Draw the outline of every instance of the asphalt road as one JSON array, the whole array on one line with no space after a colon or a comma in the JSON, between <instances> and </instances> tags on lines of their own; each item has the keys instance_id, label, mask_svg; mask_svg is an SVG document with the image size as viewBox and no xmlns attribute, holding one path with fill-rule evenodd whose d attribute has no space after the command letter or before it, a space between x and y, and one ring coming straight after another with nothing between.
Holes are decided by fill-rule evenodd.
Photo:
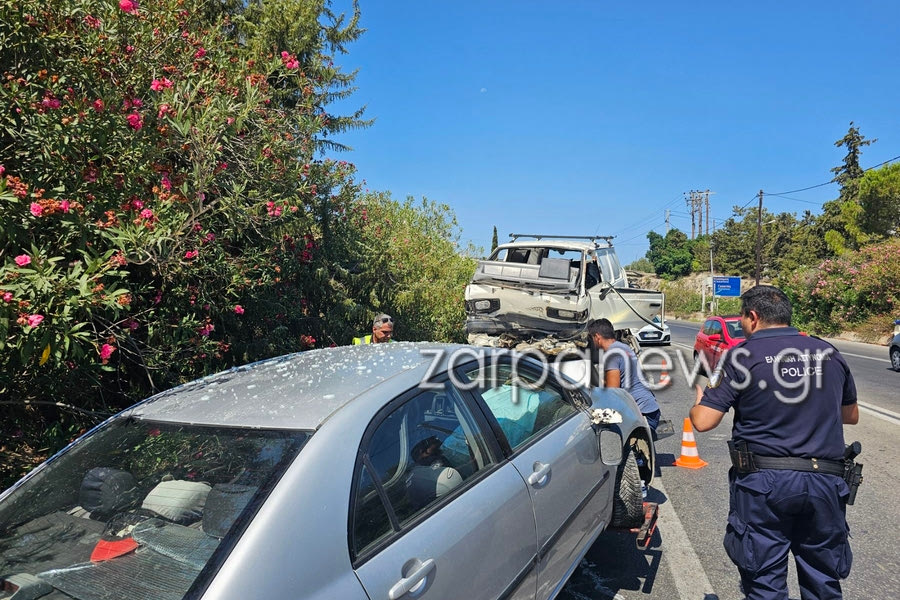
<instances>
[{"instance_id":1,"label":"asphalt road","mask_svg":"<svg viewBox=\"0 0 900 600\"><path fill-rule=\"evenodd\" d=\"M683 424L695 395L679 362L679 351L688 367L692 366L692 344L700 324L669 320L674 344L661 349L669 352L671 386L657 392L664 419L673 421L675 434L656 443L658 469L647 500L660 502L659 525L648 550L637 551L631 533L608 530L598 539L559 597L566 600L633 599L684 600L738 600L744 597L738 587L738 574L721 545L728 509L727 470L730 465L726 445L731 429L731 414L726 415L719 427L707 433L695 433L700 455L709 465L696 470L674 466L674 460L680 455ZM895 543L894 517L900 514L898 467L893 466L900 457L900 394L900 373L890 371L886 347L830 339L845 357L856 379L861 409L860 425L844 427L846 441L861 441L864 480L854 505L847 508L855 562L849 578L842 583L845 599L900 599L900 554ZM792 600L800 598L792 563L789 580ZM701 377L697 382L705 386L706 380Z\"/></svg>"}]
</instances>

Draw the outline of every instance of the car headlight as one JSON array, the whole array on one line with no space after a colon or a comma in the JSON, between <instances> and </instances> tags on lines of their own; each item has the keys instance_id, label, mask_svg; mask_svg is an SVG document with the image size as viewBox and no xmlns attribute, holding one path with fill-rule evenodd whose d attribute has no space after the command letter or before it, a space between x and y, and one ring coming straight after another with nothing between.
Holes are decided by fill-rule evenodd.
<instances>
[{"instance_id":1,"label":"car headlight","mask_svg":"<svg viewBox=\"0 0 900 600\"><path fill-rule=\"evenodd\" d=\"M497 299L482 299L478 300L470 300L466 301L466 311L471 314L476 313L490 313L499 310L500 306L500 301Z\"/></svg>"}]
</instances>

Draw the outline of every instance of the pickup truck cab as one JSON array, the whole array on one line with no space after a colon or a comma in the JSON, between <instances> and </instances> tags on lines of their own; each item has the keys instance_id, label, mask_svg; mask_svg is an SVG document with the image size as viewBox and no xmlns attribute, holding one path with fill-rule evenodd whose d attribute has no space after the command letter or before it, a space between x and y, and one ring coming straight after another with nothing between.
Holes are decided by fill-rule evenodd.
<instances>
[{"instance_id":1,"label":"pickup truck cab","mask_svg":"<svg viewBox=\"0 0 900 600\"><path fill-rule=\"evenodd\" d=\"M662 292L630 287L626 273L619 260L610 236L544 236L512 234L513 241L498 246L488 259L479 261L472 279L465 292L467 317L466 328L471 343L478 343L472 336L504 336L510 339L524 340L551 337L560 340L583 339L587 322L598 318L608 318L624 338L630 338L630 328L639 329L652 322L653 316L664 315L664 296Z\"/></svg>"}]
</instances>

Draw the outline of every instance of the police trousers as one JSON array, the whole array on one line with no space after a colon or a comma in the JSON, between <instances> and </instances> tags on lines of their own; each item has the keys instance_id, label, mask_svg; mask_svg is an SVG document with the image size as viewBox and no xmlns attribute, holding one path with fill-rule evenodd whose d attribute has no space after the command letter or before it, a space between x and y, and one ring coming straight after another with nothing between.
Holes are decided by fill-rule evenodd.
<instances>
[{"instance_id":1,"label":"police trousers","mask_svg":"<svg viewBox=\"0 0 900 600\"><path fill-rule=\"evenodd\" d=\"M849 528L844 515L850 488L840 476L795 471L764 469L754 473L737 474L733 468L729 471L730 493L730 507L724 543L726 551L739 570L743 592L747 600L788 600L787 572L789 552L794 555L802 600L826 600L843 598L839 580L848 577L852 562L852 553L849 544Z\"/></svg>"}]
</instances>

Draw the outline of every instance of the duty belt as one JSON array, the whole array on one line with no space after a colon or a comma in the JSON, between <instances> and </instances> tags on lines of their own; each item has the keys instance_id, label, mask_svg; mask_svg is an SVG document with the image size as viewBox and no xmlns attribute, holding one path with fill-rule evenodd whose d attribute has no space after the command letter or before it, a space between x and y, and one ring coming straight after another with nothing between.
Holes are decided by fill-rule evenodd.
<instances>
[{"instance_id":1,"label":"duty belt","mask_svg":"<svg viewBox=\"0 0 900 600\"><path fill-rule=\"evenodd\" d=\"M738 473L751 473L763 469L788 470L812 472L835 475L843 477L845 475L846 465L844 461L810 458L760 456L750 451L747 446L746 442L735 442L733 440L728 442L732 463Z\"/></svg>"}]
</instances>

